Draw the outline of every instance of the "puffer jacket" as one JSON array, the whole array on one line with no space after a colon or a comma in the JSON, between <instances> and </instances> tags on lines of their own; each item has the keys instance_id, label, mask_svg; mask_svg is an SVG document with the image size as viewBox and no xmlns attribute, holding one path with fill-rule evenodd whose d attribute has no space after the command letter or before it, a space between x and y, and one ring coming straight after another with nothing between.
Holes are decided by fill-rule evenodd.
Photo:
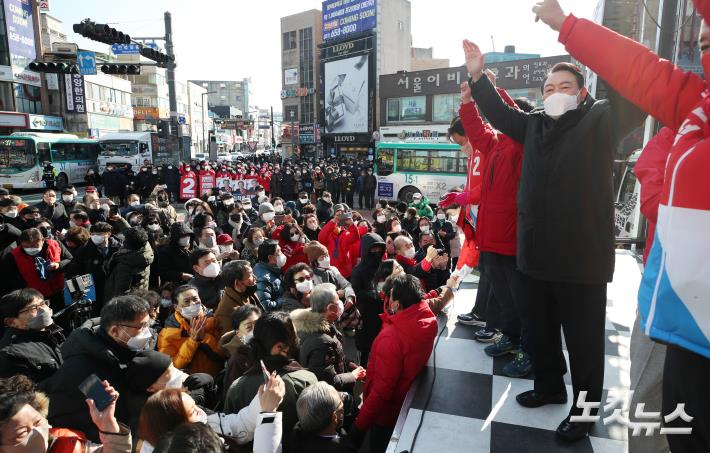
<instances>
[{"instance_id":1,"label":"puffer jacket","mask_svg":"<svg viewBox=\"0 0 710 453\"><path fill-rule=\"evenodd\" d=\"M434 217L434 212L430 205L427 196L422 196L421 200L417 203L413 202L409 203L408 207L412 207L416 209L419 217L428 217L431 221Z\"/></svg>"},{"instance_id":2,"label":"puffer jacket","mask_svg":"<svg viewBox=\"0 0 710 453\"><path fill-rule=\"evenodd\" d=\"M474 102L470 102L461 105L459 112L470 145L485 156L479 208L476 226L476 240L480 250L510 256L516 256L516 237L517 213L516 196L520 180L523 146L505 135L494 130L491 126L484 123ZM498 89L498 92L507 104L515 108L515 104L504 90Z\"/></svg>"},{"instance_id":3,"label":"puffer jacket","mask_svg":"<svg viewBox=\"0 0 710 453\"><path fill-rule=\"evenodd\" d=\"M355 261L350 257L350 247L360 239L359 231L356 225L352 224L347 230L337 226L335 221L329 221L324 225L319 234L318 241L328 248L331 261L331 265L337 267L345 278L350 278Z\"/></svg>"},{"instance_id":4,"label":"puffer jacket","mask_svg":"<svg viewBox=\"0 0 710 453\"><path fill-rule=\"evenodd\" d=\"M104 292L104 298L107 301L116 296L122 295L133 289L149 289L150 266L154 258L153 251L148 242L139 250L131 250L123 248L116 252L105 265L107 275Z\"/></svg>"},{"instance_id":5,"label":"puffer jacket","mask_svg":"<svg viewBox=\"0 0 710 453\"><path fill-rule=\"evenodd\" d=\"M57 324L53 324L42 331L19 329L8 327L0 341L0 377L5 378L18 374L24 375L37 384L43 385L43 381L49 378L61 367L63 360L60 348L65 340L63 331Z\"/></svg>"},{"instance_id":6,"label":"puffer jacket","mask_svg":"<svg viewBox=\"0 0 710 453\"><path fill-rule=\"evenodd\" d=\"M368 363L367 378L363 395L363 404L354 424L360 432L365 432L373 425L391 427L395 425L402 404L411 384L429 359L438 329L437 320L426 301L421 301L393 315L382 313L383 328L373 344Z\"/></svg>"},{"instance_id":7,"label":"puffer jacket","mask_svg":"<svg viewBox=\"0 0 710 453\"><path fill-rule=\"evenodd\" d=\"M191 249L181 247L178 243L180 237L188 234L192 235L192 231L188 224L183 222L176 222L171 225L170 230L170 243L160 248L157 254L157 261L156 266L160 275L160 278L163 283L169 282L184 283L182 276L183 273L191 274L195 273L190 264L189 257Z\"/></svg>"},{"instance_id":8,"label":"puffer jacket","mask_svg":"<svg viewBox=\"0 0 710 453\"><path fill-rule=\"evenodd\" d=\"M189 334L189 322L177 312L173 312L167 319L158 336L158 351L170 356L176 368L186 370L187 374L206 373L214 377L224 366L226 356L219 346L219 334L215 317L208 317L204 333L204 338L199 342L192 339Z\"/></svg>"},{"instance_id":9,"label":"puffer jacket","mask_svg":"<svg viewBox=\"0 0 710 453\"><path fill-rule=\"evenodd\" d=\"M269 311L280 309L279 301L283 292L281 270L259 261L253 269L253 270L257 280L257 296L263 308Z\"/></svg>"},{"instance_id":10,"label":"puffer jacket","mask_svg":"<svg viewBox=\"0 0 710 453\"><path fill-rule=\"evenodd\" d=\"M710 359L710 342L707 334L710 330L710 318L707 308L710 303L710 268L707 257L710 252L706 234L710 229L710 178L706 177L710 164L710 90L701 76L681 69L660 58L644 46L592 22L569 15L560 32L559 38L571 55L590 68L620 93L671 129L678 131L665 168L665 176L659 204L655 237L643 276L638 298L642 330L656 340L678 346ZM706 21L710 20L710 0L694 0L695 5ZM706 55L701 59L706 79L710 74L710 56Z\"/></svg>"},{"instance_id":11,"label":"puffer jacket","mask_svg":"<svg viewBox=\"0 0 710 453\"><path fill-rule=\"evenodd\" d=\"M352 362L346 358L342 343L342 335L333 324L328 321L323 314L314 312L310 309L299 309L291 312L290 316L293 322L299 341L299 362L317 376L318 380L326 382L340 391L351 391L356 380L349 367Z\"/></svg>"}]
</instances>

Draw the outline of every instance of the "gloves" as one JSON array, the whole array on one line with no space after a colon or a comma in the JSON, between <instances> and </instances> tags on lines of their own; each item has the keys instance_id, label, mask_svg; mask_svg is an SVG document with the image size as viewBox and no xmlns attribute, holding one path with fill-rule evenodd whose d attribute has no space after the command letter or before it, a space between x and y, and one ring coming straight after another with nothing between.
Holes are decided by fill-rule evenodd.
<instances>
[{"instance_id":1,"label":"gloves","mask_svg":"<svg viewBox=\"0 0 710 453\"><path fill-rule=\"evenodd\" d=\"M454 203L458 204L462 206L467 204L468 193L464 192L450 192L443 197L437 205L442 208L446 208Z\"/></svg>"}]
</instances>

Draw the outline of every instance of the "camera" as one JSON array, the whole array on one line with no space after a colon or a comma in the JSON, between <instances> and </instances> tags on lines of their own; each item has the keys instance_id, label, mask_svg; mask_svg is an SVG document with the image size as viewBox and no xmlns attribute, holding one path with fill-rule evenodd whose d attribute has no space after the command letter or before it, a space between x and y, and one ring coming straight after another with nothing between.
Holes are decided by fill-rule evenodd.
<instances>
[{"instance_id":1,"label":"camera","mask_svg":"<svg viewBox=\"0 0 710 453\"><path fill-rule=\"evenodd\" d=\"M67 300L67 306L53 316L58 318L68 312L68 326L71 330L78 328L84 323L91 318L92 310L92 301L89 295L94 288L94 282L91 274L86 274L67 279L65 283L66 292L69 296L71 301Z\"/></svg>"}]
</instances>

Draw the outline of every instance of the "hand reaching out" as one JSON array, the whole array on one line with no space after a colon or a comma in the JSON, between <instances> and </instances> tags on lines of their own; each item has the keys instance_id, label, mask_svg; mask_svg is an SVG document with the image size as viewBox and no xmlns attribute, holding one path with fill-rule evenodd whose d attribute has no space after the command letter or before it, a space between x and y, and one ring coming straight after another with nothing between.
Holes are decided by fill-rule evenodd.
<instances>
[{"instance_id":1,"label":"hand reaching out","mask_svg":"<svg viewBox=\"0 0 710 453\"><path fill-rule=\"evenodd\" d=\"M463 42L463 48L465 56L467 70L474 82L477 82L483 74L484 62L484 57L479 47L474 43L466 39Z\"/></svg>"},{"instance_id":2,"label":"hand reaching out","mask_svg":"<svg viewBox=\"0 0 710 453\"><path fill-rule=\"evenodd\" d=\"M258 393L261 409L264 412L275 412L283 400L285 393L285 384L281 377L274 371L269 377L268 382L260 387Z\"/></svg>"},{"instance_id":3,"label":"hand reaching out","mask_svg":"<svg viewBox=\"0 0 710 453\"><path fill-rule=\"evenodd\" d=\"M460 89L461 103L464 104L470 103L472 101L471 90L469 85L468 82L464 82L460 84Z\"/></svg>"},{"instance_id":4,"label":"hand reaching out","mask_svg":"<svg viewBox=\"0 0 710 453\"><path fill-rule=\"evenodd\" d=\"M102 383L107 393L112 397L112 401L103 411L99 411L92 399L87 399L86 402L89 408L91 420L99 430L104 432L117 433L121 430L115 417L116 402L120 394L105 380Z\"/></svg>"},{"instance_id":5,"label":"hand reaching out","mask_svg":"<svg viewBox=\"0 0 710 453\"><path fill-rule=\"evenodd\" d=\"M535 4L532 11L536 14L536 22L540 20L551 28L556 31L560 31L563 24L567 17L563 11L557 0L544 0Z\"/></svg>"}]
</instances>

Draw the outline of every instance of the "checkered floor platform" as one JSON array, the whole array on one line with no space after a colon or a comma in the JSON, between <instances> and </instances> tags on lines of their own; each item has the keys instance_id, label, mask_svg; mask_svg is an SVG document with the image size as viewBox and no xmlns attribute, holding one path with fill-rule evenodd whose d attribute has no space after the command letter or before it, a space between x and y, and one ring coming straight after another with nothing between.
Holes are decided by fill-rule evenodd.
<instances>
[{"instance_id":1,"label":"checkered floor platform","mask_svg":"<svg viewBox=\"0 0 710 453\"><path fill-rule=\"evenodd\" d=\"M503 376L501 370L513 357L490 358L482 351L486 345L476 342L472 334L479 328L457 324L456 315L469 312L475 300L477 280L469 277L462 285L448 318L440 317L440 328L445 328L436 350L436 381L415 446L412 451L412 439L421 418L433 377L433 357L411 390L400 417L387 453L399 453L407 450L411 453L441 452L454 453L489 452L493 453L554 452L584 452L623 453L627 450L625 426L612 424L604 425L602 419L595 425L589 437L573 444L564 444L556 441L554 430L566 416L572 403L571 399L572 391L569 373L565 376L570 400L567 405L552 405L530 410L519 406L515 400L516 394L532 389L532 381L528 379L514 379ZM629 384L629 352L630 334L635 315L636 295L641 273L637 260L629 253L620 251L617 255L615 279L608 289L606 336L606 359L603 402L610 396L627 396ZM605 412L603 417L612 414Z\"/></svg>"}]
</instances>

